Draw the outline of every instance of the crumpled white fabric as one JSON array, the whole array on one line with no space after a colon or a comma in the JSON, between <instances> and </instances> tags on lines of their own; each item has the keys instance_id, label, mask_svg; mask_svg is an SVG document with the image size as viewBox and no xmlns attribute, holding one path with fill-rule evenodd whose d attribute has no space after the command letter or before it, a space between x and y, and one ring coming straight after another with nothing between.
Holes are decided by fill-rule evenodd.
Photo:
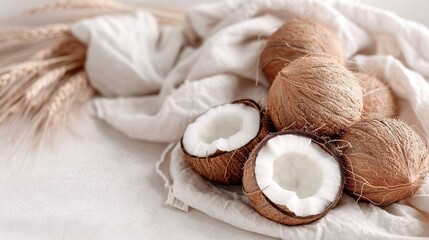
<instances>
[{"instance_id":1,"label":"crumpled white fabric","mask_svg":"<svg viewBox=\"0 0 429 240\"><path fill-rule=\"evenodd\" d=\"M138 12L133 15L123 15L116 17L101 17L81 22L73 27L75 36L86 43L93 43L88 45L86 67L90 71L87 71L93 85L99 92L105 96L110 97L153 94L158 92L164 81L164 79L176 62L184 42L182 34L170 27L159 28L155 19L150 15L142 12Z\"/></svg>"},{"instance_id":2,"label":"crumpled white fabric","mask_svg":"<svg viewBox=\"0 0 429 240\"><path fill-rule=\"evenodd\" d=\"M241 98L251 98L264 104L267 88L266 80L260 73L257 60L266 38L285 22L296 17L305 17L322 21L333 28L342 41L345 54L349 61L358 64L363 72L372 72L388 81L396 95L401 99L401 118L425 132L429 129L429 31L421 25L402 19L391 13L357 4L335 3L331 5L317 1L289 0L235 0L208 4L195 7L188 12L182 29L158 27L152 16L144 12L137 12L132 15L103 17L79 22L73 26L73 33L90 47L86 64L92 84L106 97L119 96L111 99L104 98L95 101L97 115L115 128L133 138L159 142L171 142L158 165L158 171L164 179L169 192L167 203L183 210L193 207L211 216L243 229L274 237L286 238L367 239L399 239L429 236L429 183L425 184L415 196L400 203L381 208L365 203L357 203L345 194L338 206L322 219L312 224L296 227L286 227L263 218L249 207L240 189L215 186L205 181L190 169L184 160L177 142L187 124L209 107Z\"/></svg>"}]
</instances>

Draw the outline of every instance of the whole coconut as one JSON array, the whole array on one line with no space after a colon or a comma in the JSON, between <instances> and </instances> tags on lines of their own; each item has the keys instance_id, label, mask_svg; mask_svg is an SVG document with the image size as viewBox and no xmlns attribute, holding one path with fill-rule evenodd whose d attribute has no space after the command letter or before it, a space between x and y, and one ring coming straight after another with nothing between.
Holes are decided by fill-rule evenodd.
<instances>
[{"instance_id":1,"label":"whole coconut","mask_svg":"<svg viewBox=\"0 0 429 240\"><path fill-rule=\"evenodd\" d=\"M260 63L264 74L269 82L272 83L277 75L284 66L298 58L302 57L309 54L324 54L329 55L336 59L342 65L344 62L343 52L340 41L334 32L328 27L318 21L306 19L296 19L288 22L282 26L274 33L269 37L265 46L260 55Z\"/></svg>"},{"instance_id":2,"label":"whole coconut","mask_svg":"<svg viewBox=\"0 0 429 240\"><path fill-rule=\"evenodd\" d=\"M380 117L376 117L371 119L366 119L357 123L346 130L344 134L341 138L342 146L342 157L346 172L346 190L351 194L359 199L365 200L377 205L385 205L390 204L411 196L418 190L423 183L428 170L428 145L424 138L405 123L399 120Z\"/></svg>"},{"instance_id":3,"label":"whole coconut","mask_svg":"<svg viewBox=\"0 0 429 240\"><path fill-rule=\"evenodd\" d=\"M363 105L362 91L357 80L354 75L343 66L338 63L336 59L322 56L306 56L298 59L288 65L280 71L269 91L268 98L268 111L273 123L277 130L281 130L285 128L299 130L303 129L309 131L314 131L319 134L331 136L339 133L359 120L361 116Z\"/></svg>"},{"instance_id":4,"label":"whole coconut","mask_svg":"<svg viewBox=\"0 0 429 240\"><path fill-rule=\"evenodd\" d=\"M363 111L363 115L366 116L373 114L375 114L391 118L395 117L397 114L397 108L396 99L394 94L391 89L387 83L374 76L369 75L364 73L354 73L360 84L362 88L363 94L363 100L364 106Z\"/></svg>"}]
</instances>

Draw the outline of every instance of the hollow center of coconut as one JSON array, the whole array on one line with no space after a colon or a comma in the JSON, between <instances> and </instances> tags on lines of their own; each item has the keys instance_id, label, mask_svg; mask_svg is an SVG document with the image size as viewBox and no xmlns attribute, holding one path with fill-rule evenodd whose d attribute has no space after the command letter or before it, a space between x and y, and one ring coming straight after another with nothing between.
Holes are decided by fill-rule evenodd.
<instances>
[{"instance_id":1,"label":"hollow center of coconut","mask_svg":"<svg viewBox=\"0 0 429 240\"><path fill-rule=\"evenodd\" d=\"M233 103L229 104L221 105L208 110L187 127L183 136L182 142L186 152L194 156L203 157L209 156L219 150L227 152L237 149L245 145L257 136L260 128L260 113L258 109L246 105L242 103Z\"/></svg>"},{"instance_id":2,"label":"hollow center of coconut","mask_svg":"<svg viewBox=\"0 0 429 240\"><path fill-rule=\"evenodd\" d=\"M277 136L269 140L265 146L260 149L255 161L255 174L258 185L268 199L276 204L285 206L296 215L304 217L321 213L335 200L338 193L341 189L341 169L336 159L325 151L318 145L309 138L296 135L289 134Z\"/></svg>"}]
</instances>

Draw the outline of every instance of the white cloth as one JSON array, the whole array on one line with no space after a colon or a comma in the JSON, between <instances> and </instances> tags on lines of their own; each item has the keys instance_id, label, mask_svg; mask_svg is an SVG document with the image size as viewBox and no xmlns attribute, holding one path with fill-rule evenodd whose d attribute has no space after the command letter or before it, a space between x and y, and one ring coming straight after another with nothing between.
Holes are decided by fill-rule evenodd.
<instances>
[{"instance_id":1,"label":"white cloth","mask_svg":"<svg viewBox=\"0 0 429 240\"><path fill-rule=\"evenodd\" d=\"M108 96L120 96L120 99L100 99L95 102L97 115L115 128L133 138L160 142L174 142L179 139L185 126L199 114L211 106L245 97L264 102L266 95L266 81L258 70L257 59L266 38L285 22L296 17L307 17L322 21L332 27L342 40L346 56L350 61L358 63L364 71L371 71L388 80L393 90L401 99L401 118L410 123L419 125L423 131L429 127L429 31L421 25L404 20L390 13L361 5L336 3L332 5L315 1L293 0L289 1L273 0L253 1L236 0L197 6L189 11L182 30L158 29L150 16L142 11L129 16L103 17L78 23L73 27L74 34L89 46L87 67L92 83ZM158 165L158 171L164 178L169 191L167 203L184 210L191 206L211 216L243 229L274 237L289 238L364 239L402 239L407 236L416 237L429 236L429 206L429 183L425 184L414 198L383 208L364 203L357 203L345 194L339 205L321 220L308 225L296 227L286 227L267 220L256 213L248 206L239 189L220 188L203 180L187 166L177 145L171 143ZM161 88L159 94L140 97L129 97L151 93ZM128 41L123 45L120 39L141 39L141 41ZM138 50L152 53L139 55Z\"/></svg>"},{"instance_id":2,"label":"white cloth","mask_svg":"<svg viewBox=\"0 0 429 240\"><path fill-rule=\"evenodd\" d=\"M87 43L92 42L96 44L89 44L87 52L88 56L86 63L86 68L91 69L88 73L94 87L102 94L109 97L149 94L158 92L165 77L174 65L183 44L183 39L181 34L168 27L163 28L161 32L158 26L155 19L150 15L139 12L132 16L126 15L122 15L114 18L102 17L81 22L75 26L75 33L78 38ZM116 81L109 81L114 78ZM93 29L92 25L97 26Z\"/></svg>"}]
</instances>

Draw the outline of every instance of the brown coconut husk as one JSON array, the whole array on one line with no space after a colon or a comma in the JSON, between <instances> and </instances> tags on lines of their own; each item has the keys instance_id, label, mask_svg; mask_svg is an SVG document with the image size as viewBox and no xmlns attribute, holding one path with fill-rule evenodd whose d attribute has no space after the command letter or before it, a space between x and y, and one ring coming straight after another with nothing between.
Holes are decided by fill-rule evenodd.
<instances>
[{"instance_id":1,"label":"brown coconut husk","mask_svg":"<svg viewBox=\"0 0 429 240\"><path fill-rule=\"evenodd\" d=\"M273 122L277 130L282 130L287 127L291 129L300 130L305 129L321 135L333 136L339 133L346 128L358 121L361 117L363 106L363 99L361 87L354 75L343 66L337 63L335 59L328 57L327 56L310 56L299 58L281 70L270 89L268 96L268 111Z\"/></svg>"},{"instance_id":2,"label":"brown coconut husk","mask_svg":"<svg viewBox=\"0 0 429 240\"><path fill-rule=\"evenodd\" d=\"M260 55L260 63L264 74L269 82L272 83L277 75L283 67L296 59L309 54L325 54L330 55L337 60L339 64L344 64L344 59L343 52L340 40L332 30L322 23L314 20L306 19L294 19L281 26L278 30L269 37L265 46Z\"/></svg>"},{"instance_id":3,"label":"brown coconut husk","mask_svg":"<svg viewBox=\"0 0 429 240\"><path fill-rule=\"evenodd\" d=\"M342 194L345 180L341 161L333 145L332 145L325 139L312 134L300 131L288 130L268 135L259 143L251 153L248 160L245 164L243 178L243 191L248 198L250 204L258 213L267 218L278 223L286 225L299 225L311 223L325 216L330 210L336 206ZM256 179L255 170L255 162L259 152L267 143L271 139L277 136L288 134L298 135L310 138L315 143L337 160L339 164L341 172L341 184L335 199L324 211L319 214L302 217L296 215L285 206L276 204L270 201L259 187Z\"/></svg>"},{"instance_id":4,"label":"brown coconut husk","mask_svg":"<svg viewBox=\"0 0 429 240\"><path fill-rule=\"evenodd\" d=\"M193 170L203 177L214 183L233 185L231 184L241 184L242 180L244 163L252 150L269 132L269 127L268 120L258 104L252 100L248 99L234 101L233 103L242 103L248 106L258 109L260 112L260 121L259 132L254 138L241 148L228 152L219 150L213 154L206 157L200 157L189 154L185 149L181 139L181 147L184 154L184 157Z\"/></svg>"},{"instance_id":5,"label":"brown coconut husk","mask_svg":"<svg viewBox=\"0 0 429 240\"><path fill-rule=\"evenodd\" d=\"M374 114L390 118L397 116L397 111L398 109L395 96L388 84L380 79L374 76L369 75L364 73L354 73L360 84L363 92L363 105L364 103L363 112L363 116L367 117Z\"/></svg>"},{"instance_id":6,"label":"brown coconut husk","mask_svg":"<svg viewBox=\"0 0 429 240\"><path fill-rule=\"evenodd\" d=\"M345 131L341 139L342 158L346 171L346 189L350 194L358 199L370 202L377 205L387 205L411 196L418 190L423 183L428 170L428 145L424 138L405 123L399 120L382 117L374 117L374 118L362 120Z\"/></svg>"}]
</instances>

